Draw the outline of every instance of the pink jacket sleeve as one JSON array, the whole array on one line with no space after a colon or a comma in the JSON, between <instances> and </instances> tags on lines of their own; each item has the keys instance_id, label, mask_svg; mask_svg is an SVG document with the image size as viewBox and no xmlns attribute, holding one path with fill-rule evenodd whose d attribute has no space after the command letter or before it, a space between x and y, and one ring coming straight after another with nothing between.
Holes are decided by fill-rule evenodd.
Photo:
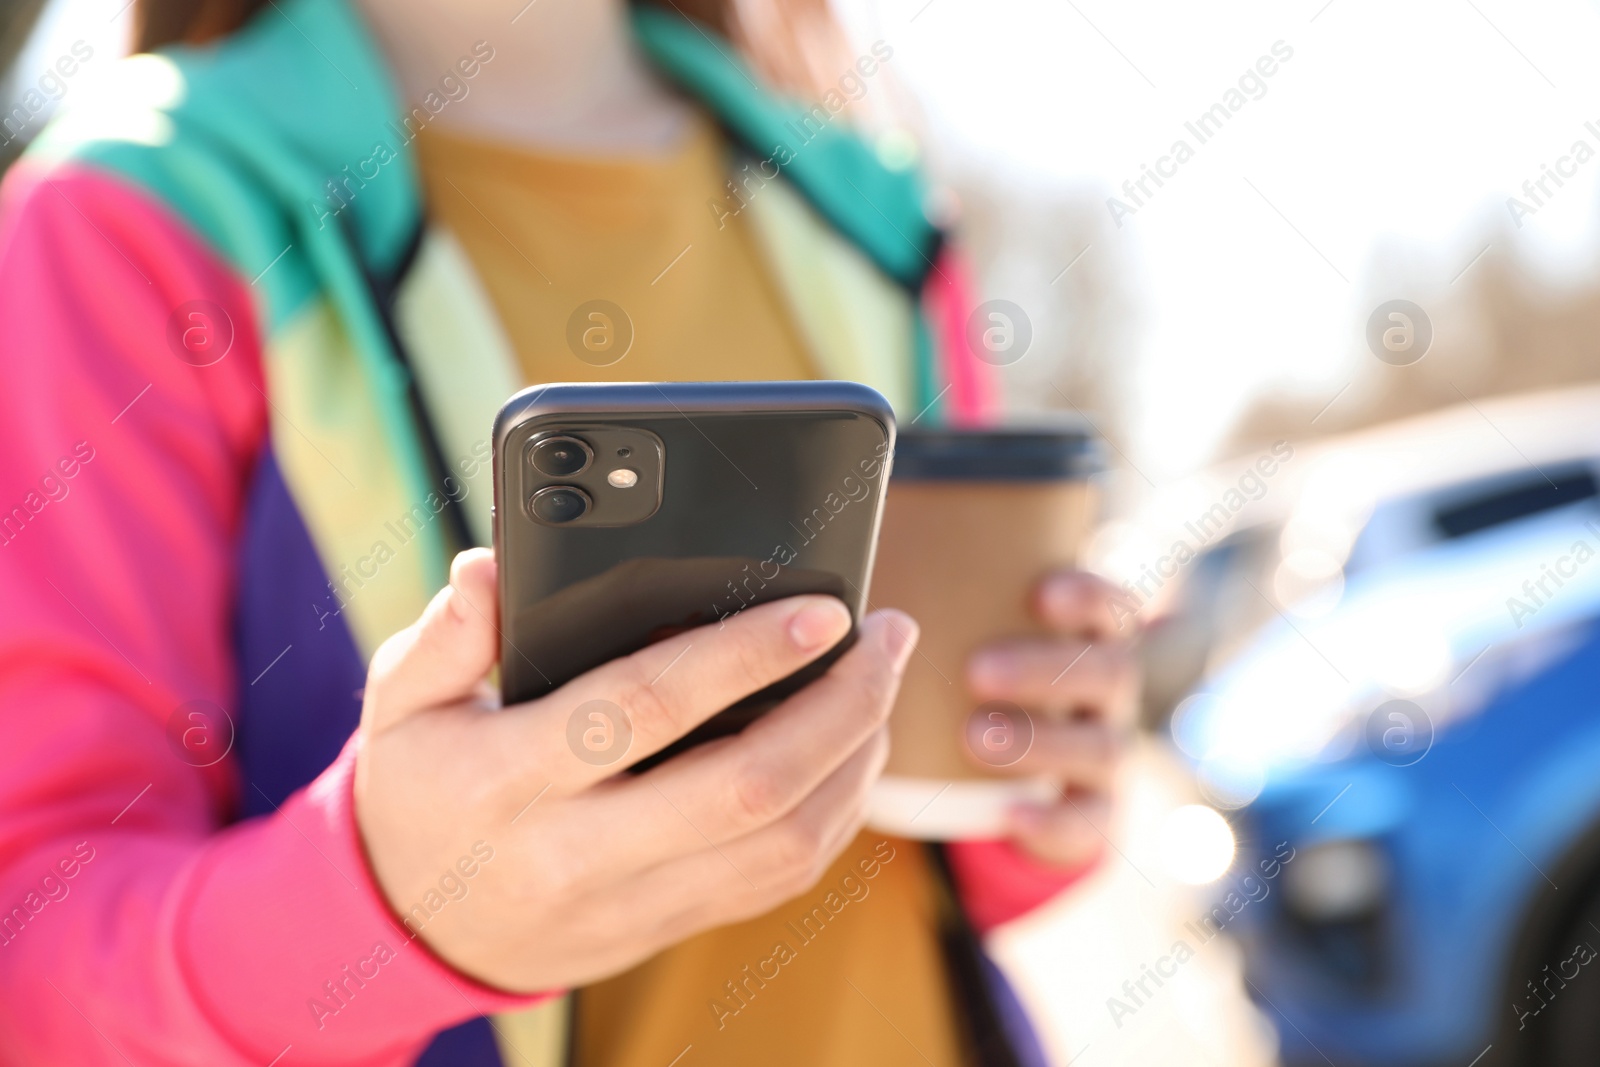
<instances>
[{"instance_id":1,"label":"pink jacket sleeve","mask_svg":"<svg viewBox=\"0 0 1600 1067\"><path fill-rule=\"evenodd\" d=\"M274 815L225 826L237 787L229 759L202 770L179 758L168 724L179 706L196 698L231 706L236 676L230 642L234 552L248 478L266 436L266 406L250 290L156 202L109 177L85 170L45 173L24 163L8 178L0 206L0 335L4 359L0 422L0 764L0 1042L8 1061L65 1064L396 1064L410 1062L434 1031L479 1014L531 1004L477 985L436 960L392 918L369 872L352 815L353 747ZM221 363L198 369L175 357L168 339L168 316L195 298L216 301L234 316L236 341ZM342 1005L336 1014L312 1009L316 999Z\"/></svg>"}]
</instances>

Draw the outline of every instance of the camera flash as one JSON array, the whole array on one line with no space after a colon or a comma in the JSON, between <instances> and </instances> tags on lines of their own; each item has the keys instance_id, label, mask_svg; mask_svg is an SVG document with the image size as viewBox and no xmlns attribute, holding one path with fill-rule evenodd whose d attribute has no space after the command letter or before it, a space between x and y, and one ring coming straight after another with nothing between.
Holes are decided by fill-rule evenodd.
<instances>
[{"instance_id":1,"label":"camera flash","mask_svg":"<svg viewBox=\"0 0 1600 1067\"><path fill-rule=\"evenodd\" d=\"M626 489L635 486L638 481L638 475L635 471L625 468L619 468L611 471L607 476L608 483L613 487Z\"/></svg>"}]
</instances>

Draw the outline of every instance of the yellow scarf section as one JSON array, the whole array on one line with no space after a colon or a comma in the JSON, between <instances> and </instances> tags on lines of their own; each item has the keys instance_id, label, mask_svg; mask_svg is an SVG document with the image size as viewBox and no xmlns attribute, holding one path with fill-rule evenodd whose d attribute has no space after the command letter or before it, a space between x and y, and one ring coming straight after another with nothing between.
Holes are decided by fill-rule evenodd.
<instances>
[{"instance_id":1,"label":"yellow scarf section","mask_svg":"<svg viewBox=\"0 0 1600 1067\"><path fill-rule=\"evenodd\" d=\"M852 370L898 400L903 372L878 360L909 360L908 318L883 281L816 225L786 187L775 184L756 190L762 210L731 210L726 149L713 129L701 122L677 151L657 157L607 159L531 153L428 130L419 140L423 182L434 221L455 237L488 295L526 381L788 379ZM950 1067L968 1060L939 948L937 887L922 847L868 832L857 838L812 891L760 918L702 934L617 977L532 1011L494 1019L505 1064L533 1067L696 1067L740 1064L851 1067L908 1061Z\"/></svg>"},{"instance_id":2,"label":"yellow scarf section","mask_svg":"<svg viewBox=\"0 0 1600 1067\"><path fill-rule=\"evenodd\" d=\"M537 154L428 130L419 139L421 170L431 214L459 239L495 306L527 382L800 379L818 376L762 263L748 227L737 217L719 219L712 207L724 201L727 169L720 139L703 120L697 120L679 150L660 156L599 158Z\"/></svg>"}]
</instances>

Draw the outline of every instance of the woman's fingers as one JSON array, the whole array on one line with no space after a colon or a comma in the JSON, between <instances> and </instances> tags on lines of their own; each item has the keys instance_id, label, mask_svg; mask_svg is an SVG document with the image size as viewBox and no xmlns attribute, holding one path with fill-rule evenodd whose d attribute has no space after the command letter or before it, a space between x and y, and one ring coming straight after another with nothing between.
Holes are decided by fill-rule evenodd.
<instances>
[{"instance_id":1,"label":"woman's fingers","mask_svg":"<svg viewBox=\"0 0 1600 1067\"><path fill-rule=\"evenodd\" d=\"M1030 721L1031 737L1021 757L1003 765L980 759L976 762L991 772L1024 777L1046 777L1057 783L1092 790L1108 790L1114 782L1123 743L1119 735L1104 722L1095 720L1052 720L1034 716ZM982 743L973 733L986 727L980 718L969 726L968 739L969 748Z\"/></svg>"},{"instance_id":2,"label":"woman's fingers","mask_svg":"<svg viewBox=\"0 0 1600 1067\"><path fill-rule=\"evenodd\" d=\"M1046 806L1026 806L1013 811L1011 825L1013 839L1035 858L1056 866L1075 866L1092 862L1107 847L1111 806L1107 794L1099 792L1077 792L1069 790L1060 803Z\"/></svg>"},{"instance_id":3,"label":"woman's fingers","mask_svg":"<svg viewBox=\"0 0 1600 1067\"><path fill-rule=\"evenodd\" d=\"M491 550L475 549L459 554L452 563L450 583L433 598L417 622L389 638L379 647L370 666L363 707L362 728L370 733L380 732L418 712L478 698L481 684L491 671L498 653L496 566Z\"/></svg>"},{"instance_id":4,"label":"woman's fingers","mask_svg":"<svg viewBox=\"0 0 1600 1067\"><path fill-rule=\"evenodd\" d=\"M810 889L861 830L869 791L887 757L887 732L880 727L791 813L754 833L714 848L705 846L614 883L614 887L597 903L613 922L626 926L644 915L668 916L639 934L660 948L712 927L729 924L760 915Z\"/></svg>"},{"instance_id":5,"label":"woman's fingers","mask_svg":"<svg viewBox=\"0 0 1600 1067\"><path fill-rule=\"evenodd\" d=\"M853 754L793 811L766 827L720 847L765 892L773 897L768 906L790 898L814 885L846 845L858 834L864 821L868 797L888 758L889 746L887 727L878 727Z\"/></svg>"},{"instance_id":6,"label":"woman's fingers","mask_svg":"<svg viewBox=\"0 0 1600 1067\"><path fill-rule=\"evenodd\" d=\"M1126 595L1104 579L1084 571L1062 570L1049 575L1036 586L1034 606L1036 617L1058 633L1076 636L1091 641L1128 640L1136 634L1136 617L1126 608Z\"/></svg>"},{"instance_id":7,"label":"woman's fingers","mask_svg":"<svg viewBox=\"0 0 1600 1067\"><path fill-rule=\"evenodd\" d=\"M747 609L727 621L689 631L603 665L531 703L506 709L491 722L499 743L528 754L530 777L542 776L561 795L579 792L669 745L719 711L789 675L829 650L850 631L851 617L841 601L828 596L798 596Z\"/></svg>"},{"instance_id":8,"label":"woman's fingers","mask_svg":"<svg viewBox=\"0 0 1600 1067\"><path fill-rule=\"evenodd\" d=\"M856 645L823 676L745 729L738 737L693 749L636 778L618 781L587 799L629 855L644 854L656 860L735 840L781 819L799 807L883 728L916 637L916 624L900 612L881 612L864 619ZM651 812L650 817L623 819L623 812Z\"/></svg>"},{"instance_id":9,"label":"woman's fingers","mask_svg":"<svg viewBox=\"0 0 1600 1067\"><path fill-rule=\"evenodd\" d=\"M1064 638L1021 638L989 644L973 655L968 665L967 687L978 701L1005 700L1048 713L1082 710L1120 720L1133 708L1138 681L1136 664L1129 647L1122 643L1092 644Z\"/></svg>"},{"instance_id":10,"label":"woman's fingers","mask_svg":"<svg viewBox=\"0 0 1600 1067\"><path fill-rule=\"evenodd\" d=\"M1097 855L1105 840L1096 826L1105 822L1125 732L1130 729L1138 702L1138 673L1131 646L1137 623L1118 590L1103 580L1083 572L1063 571L1049 575L1035 588L1034 613L1053 635L999 641L977 650L968 662L967 685L976 701L985 702L965 724L967 748L975 762L1007 775L1045 778L1065 787L1061 804L1020 809L1013 820L1013 836L1020 846L1049 863L1070 865L1085 862Z\"/></svg>"}]
</instances>

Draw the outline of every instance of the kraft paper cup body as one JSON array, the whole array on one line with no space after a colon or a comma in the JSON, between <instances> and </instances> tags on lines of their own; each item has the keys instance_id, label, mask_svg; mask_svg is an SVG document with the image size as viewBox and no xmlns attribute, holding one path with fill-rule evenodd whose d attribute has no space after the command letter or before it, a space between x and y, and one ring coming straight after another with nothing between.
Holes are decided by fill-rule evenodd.
<instances>
[{"instance_id":1,"label":"kraft paper cup body","mask_svg":"<svg viewBox=\"0 0 1600 1067\"><path fill-rule=\"evenodd\" d=\"M901 608L920 622L922 639L910 660L890 723L892 755L872 799L868 821L878 830L916 838L949 840L996 836L1003 831L1008 808L1022 801L1045 801L1056 795L1050 783L1003 773L1026 750L1032 709L1005 708L993 734L1003 742L991 750L970 751L966 722L979 705L965 687L967 661L974 650L996 639L1046 635L1031 609L1037 584L1048 572L1075 565L1091 522L1095 493L1090 477L1100 470L1099 450L1093 437L1071 423L1040 430L904 432L897 447L870 593L873 606ZM979 732L978 746L983 750L991 732Z\"/></svg>"}]
</instances>

